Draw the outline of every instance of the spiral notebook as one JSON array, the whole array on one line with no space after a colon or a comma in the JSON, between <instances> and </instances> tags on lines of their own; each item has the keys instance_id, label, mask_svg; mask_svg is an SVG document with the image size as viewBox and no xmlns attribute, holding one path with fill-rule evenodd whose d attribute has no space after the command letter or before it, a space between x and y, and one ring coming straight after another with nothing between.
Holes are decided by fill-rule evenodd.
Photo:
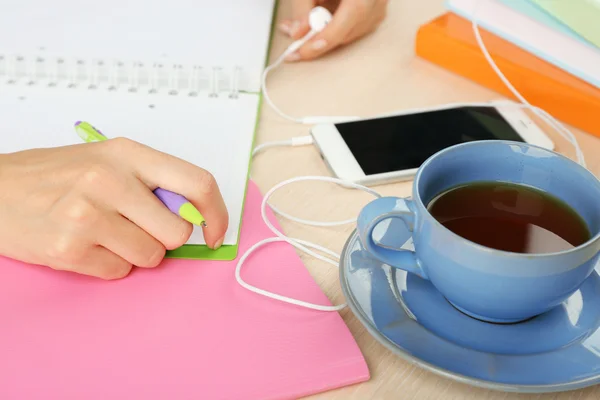
<instances>
[{"instance_id":1,"label":"spiral notebook","mask_svg":"<svg viewBox=\"0 0 600 400\"><path fill-rule=\"evenodd\" d=\"M236 254L254 135L260 103L260 77L266 63L276 0L232 0L220 1L198 0L106 0L99 2L81 2L73 0L58 0L42 4L36 0L4 0L0 7L0 151L4 153L33 148L50 147L80 143L72 127L76 120L87 120L111 137L127 137L188 161L210 171L216 178L230 214L229 228L222 248L215 252L206 248L201 229L196 228L186 245L167 254L168 257L189 258L234 259Z\"/></svg>"}]
</instances>

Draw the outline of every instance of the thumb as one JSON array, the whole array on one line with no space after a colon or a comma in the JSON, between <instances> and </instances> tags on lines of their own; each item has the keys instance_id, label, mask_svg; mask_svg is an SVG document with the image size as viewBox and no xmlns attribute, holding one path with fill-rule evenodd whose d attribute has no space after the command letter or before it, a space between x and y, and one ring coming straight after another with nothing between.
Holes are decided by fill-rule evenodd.
<instances>
[{"instance_id":1,"label":"thumb","mask_svg":"<svg viewBox=\"0 0 600 400\"><path fill-rule=\"evenodd\" d=\"M290 29L290 37L295 40L299 39L308 33L310 29L308 18L310 13L311 9L315 7L315 0L294 0L292 8L292 19Z\"/></svg>"}]
</instances>

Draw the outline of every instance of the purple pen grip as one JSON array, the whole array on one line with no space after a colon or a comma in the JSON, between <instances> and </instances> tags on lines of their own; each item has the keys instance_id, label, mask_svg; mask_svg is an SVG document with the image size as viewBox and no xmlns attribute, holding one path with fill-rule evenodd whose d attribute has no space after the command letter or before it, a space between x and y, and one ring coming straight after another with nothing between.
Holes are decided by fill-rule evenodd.
<instances>
[{"instance_id":1,"label":"purple pen grip","mask_svg":"<svg viewBox=\"0 0 600 400\"><path fill-rule=\"evenodd\" d=\"M168 209L174 213L179 215L179 211L182 205L188 202L186 198L180 195L170 191L160 188L156 188L153 192L165 205Z\"/></svg>"}]
</instances>

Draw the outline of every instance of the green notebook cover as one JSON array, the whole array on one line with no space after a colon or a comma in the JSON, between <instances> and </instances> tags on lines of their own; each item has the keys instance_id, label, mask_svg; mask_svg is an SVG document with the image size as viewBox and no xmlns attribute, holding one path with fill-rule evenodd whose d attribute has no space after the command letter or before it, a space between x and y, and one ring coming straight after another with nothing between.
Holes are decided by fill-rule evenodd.
<instances>
[{"instance_id":1,"label":"green notebook cover","mask_svg":"<svg viewBox=\"0 0 600 400\"><path fill-rule=\"evenodd\" d=\"M173 250L167 251L165 258L191 259L206 260L229 261L233 260L237 257L238 251L238 245L224 245L220 248L216 250L212 250L205 245L187 245L187 244ZM267 48L265 60L265 68L268 64L270 51L275 30L275 24L278 7L278 1L275 1L275 6L272 15L271 27L269 44ZM260 114L263 102L263 97L261 92L256 93L252 92L244 92L259 96L259 100L256 115L255 126L253 134L253 142L251 152L254 148L260 118ZM246 183L246 187L244 195L244 204L240 216L242 218L245 206L245 200L247 193L247 184L250 177L250 170L252 162L252 158L250 158ZM238 244L243 227L241 223L238 232Z\"/></svg>"},{"instance_id":2,"label":"green notebook cover","mask_svg":"<svg viewBox=\"0 0 600 400\"><path fill-rule=\"evenodd\" d=\"M600 0L529 0L560 21L591 43L600 48Z\"/></svg>"}]
</instances>

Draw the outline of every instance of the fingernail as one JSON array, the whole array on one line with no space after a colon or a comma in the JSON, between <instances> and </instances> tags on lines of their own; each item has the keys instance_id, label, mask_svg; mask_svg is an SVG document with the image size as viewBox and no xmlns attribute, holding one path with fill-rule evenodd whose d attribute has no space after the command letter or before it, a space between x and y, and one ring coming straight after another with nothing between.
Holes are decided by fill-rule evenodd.
<instances>
[{"instance_id":1,"label":"fingernail","mask_svg":"<svg viewBox=\"0 0 600 400\"><path fill-rule=\"evenodd\" d=\"M323 39L318 39L320 40L316 40L312 45L312 48L315 50L320 50L326 47L327 46L327 42Z\"/></svg>"},{"instance_id":2,"label":"fingernail","mask_svg":"<svg viewBox=\"0 0 600 400\"><path fill-rule=\"evenodd\" d=\"M220 238L222 239L217 240L214 245L213 248L213 250L215 250L219 249L222 245L224 241L224 238Z\"/></svg>"},{"instance_id":3,"label":"fingernail","mask_svg":"<svg viewBox=\"0 0 600 400\"><path fill-rule=\"evenodd\" d=\"M301 58L300 54L297 52L295 52L290 54L286 57L286 61L292 62L297 61Z\"/></svg>"},{"instance_id":4,"label":"fingernail","mask_svg":"<svg viewBox=\"0 0 600 400\"><path fill-rule=\"evenodd\" d=\"M289 36L291 33L290 22L286 21L287 22L282 22L279 26L279 27L281 31Z\"/></svg>"}]
</instances>

